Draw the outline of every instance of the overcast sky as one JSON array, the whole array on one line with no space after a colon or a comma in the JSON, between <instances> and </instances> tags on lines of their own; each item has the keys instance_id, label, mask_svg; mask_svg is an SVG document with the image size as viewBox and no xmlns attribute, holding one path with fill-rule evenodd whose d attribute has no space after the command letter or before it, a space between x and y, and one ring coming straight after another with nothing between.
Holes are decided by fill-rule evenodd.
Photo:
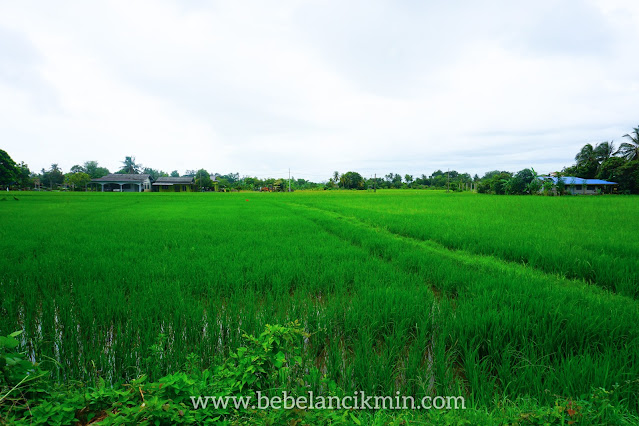
<instances>
[{"instance_id":1,"label":"overcast sky","mask_svg":"<svg viewBox=\"0 0 639 426\"><path fill-rule=\"evenodd\" d=\"M480 174L495 169L515 171L531 166L543 174L571 164L578 149L586 143L614 140L617 146L639 121L639 0L383 1L133 1L0 1L0 148L37 171L57 162L66 173L72 165L94 159L114 172L129 154L145 166L166 171L204 168L212 172L268 177L285 176L289 167L295 177L326 181L333 171L357 171L365 176L395 173L429 174L440 168Z\"/></svg>"}]
</instances>

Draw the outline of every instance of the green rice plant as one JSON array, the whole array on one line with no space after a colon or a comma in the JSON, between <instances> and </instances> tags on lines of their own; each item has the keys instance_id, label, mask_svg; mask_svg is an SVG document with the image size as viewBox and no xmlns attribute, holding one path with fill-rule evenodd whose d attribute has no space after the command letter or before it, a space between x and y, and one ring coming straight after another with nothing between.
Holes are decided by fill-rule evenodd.
<instances>
[{"instance_id":1,"label":"green rice plant","mask_svg":"<svg viewBox=\"0 0 639 426\"><path fill-rule=\"evenodd\" d=\"M22 329L20 348L31 359L45 359L57 382L80 380L93 384L130 382L144 372L152 382L181 369L188 361L205 367L221 363L243 345L243 334L259 334L267 324L284 324L299 318L306 334L301 362L304 368L319 371L308 386L319 390L324 373L346 392L361 390L371 394L439 395L464 394L476 409L494 410L498 401L530 400L547 407L559 400L578 399L595 388L614 389L610 403L636 414L639 410L636 395L639 390L639 311L636 299L638 243L629 237L636 228L637 208L632 197L498 197L418 191L338 192L324 193L262 194L102 194L98 193L22 194L20 203L2 203L0 213L11 225L0 228L0 336ZM616 225L603 227L601 217Z\"/></svg>"},{"instance_id":2,"label":"green rice plant","mask_svg":"<svg viewBox=\"0 0 639 426\"><path fill-rule=\"evenodd\" d=\"M380 191L376 194L342 193L331 191L326 193L300 195L296 202L358 218L369 224L383 227L396 234L426 241L433 241L452 249L458 249L498 257L512 262L523 263L550 273L581 279L635 298L639 296L639 242L632 237L639 224L639 205L636 197L603 196L599 197L531 197L511 196L497 197L481 194L463 193L447 194L436 191Z\"/></svg>"}]
</instances>

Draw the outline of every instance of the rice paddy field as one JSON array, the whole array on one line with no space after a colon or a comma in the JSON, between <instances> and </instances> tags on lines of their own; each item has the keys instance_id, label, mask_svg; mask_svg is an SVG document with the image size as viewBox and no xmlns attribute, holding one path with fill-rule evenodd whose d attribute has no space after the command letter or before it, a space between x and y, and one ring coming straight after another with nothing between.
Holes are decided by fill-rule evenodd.
<instances>
[{"instance_id":1,"label":"rice paddy field","mask_svg":"<svg viewBox=\"0 0 639 426\"><path fill-rule=\"evenodd\" d=\"M220 362L241 344L242 333L259 334L266 325L299 319L310 336L304 345L304 362L317 367L347 391L361 390L373 395L465 395L469 406L492 408L501 401L525 397L550 405L557 396L577 397L595 388L614 389L618 403L639 414L639 198L618 196L576 197L489 196L480 194L390 190L376 192L212 193L14 193L20 200L0 202L0 336L24 329L20 348L34 359L54 359L57 380L125 382L144 372L156 376L179 370L189 353L196 353L206 365ZM151 365L145 355L161 334L166 335L166 355Z\"/></svg>"}]
</instances>

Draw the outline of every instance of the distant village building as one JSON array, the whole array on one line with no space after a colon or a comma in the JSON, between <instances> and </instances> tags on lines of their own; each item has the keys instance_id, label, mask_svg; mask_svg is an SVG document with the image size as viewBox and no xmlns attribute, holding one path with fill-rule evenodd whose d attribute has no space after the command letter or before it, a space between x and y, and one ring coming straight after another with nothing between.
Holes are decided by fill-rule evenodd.
<instances>
[{"instance_id":1,"label":"distant village building","mask_svg":"<svg viewBox=\"0 0 639 426\"><path fill-rule=\"evenodd\" d=\"M153 191L158 192L193 192L195 187L195 181L193 177L158 177L156 181L152 183Z\"/></svg>"},{"instance_id":2,"label":"distant village building","mask_svg":"<svg viewBox=\"0 0 639 426\"><path fill-rule=\"evenodd\" d=\"M100 185L101 192L150 192L152 187L152 180L149 174L109 174L103 177L91 180L90 183L93 184Z\"/></svg>"},{"instance_id":3,"label":"distant village building","mask_svg":"<svg viewBox=\"0 0 639 426\"><path fill-rule=\"evenodd\" d=\"M217 175L213 174L215 175L210 175L211 182L213 190L213 191L218 192L219 190L219 182L217 179Z\"/></svg>"},{"instance_id":4,"label":"distant village building","mask_svg":"<svg viewBox=\"0 0 639 426\"><path fill-rule=\"evenodd\" d=\"M611 192L612 188L618 183L597 179L586 179L577 177L565 176L561 177L551 176L539 176L538 178L543 182L548 181L552 181L555 187L560 178L564 184L566 192L573 195L593 195L605 192Z\"/></svg>"},{"instance_id":5,"label":"distant village building","mask_svg":"<svg viewBox=\"0 0 639 426\"><path fill-rule=\"evenodd\" d=\"M92 179L89 184L93 188L103 192L194 192L196 189L195 177L159 177L155 180L148 174L109 174L100 178ZM212 191L218 191L219 182L214 175L211 175Z\"/></svg>"}]
</instances>

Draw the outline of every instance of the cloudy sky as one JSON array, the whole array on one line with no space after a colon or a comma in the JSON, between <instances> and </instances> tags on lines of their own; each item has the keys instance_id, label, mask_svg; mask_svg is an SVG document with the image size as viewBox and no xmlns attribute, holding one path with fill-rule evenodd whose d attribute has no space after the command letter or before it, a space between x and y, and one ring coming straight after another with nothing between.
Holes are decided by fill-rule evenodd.
<instances>
[{"instance_id":1,"label":"cloudy sky","mask_svg":"<svg viewBox=\"0 0 639 426\"><path fill-rule=\"evenodd\" d=\"M572 164L575 153L586 143L613 140L617 143L639 123L639 2L635 0L439 1L196 1L0 1L0 148L37 171L58 162L65 172L73 165L93 159L115 172L126 155L135 156L140 164L166 171L205 168L211 172L232 172L259 177L292 175L318 181L327 179L333 171L358 171L364 175L395 173L429 174L440 168L481 174L494 169L516 171L531 166L543 174Z\"/></svg>"}]
</instances>

